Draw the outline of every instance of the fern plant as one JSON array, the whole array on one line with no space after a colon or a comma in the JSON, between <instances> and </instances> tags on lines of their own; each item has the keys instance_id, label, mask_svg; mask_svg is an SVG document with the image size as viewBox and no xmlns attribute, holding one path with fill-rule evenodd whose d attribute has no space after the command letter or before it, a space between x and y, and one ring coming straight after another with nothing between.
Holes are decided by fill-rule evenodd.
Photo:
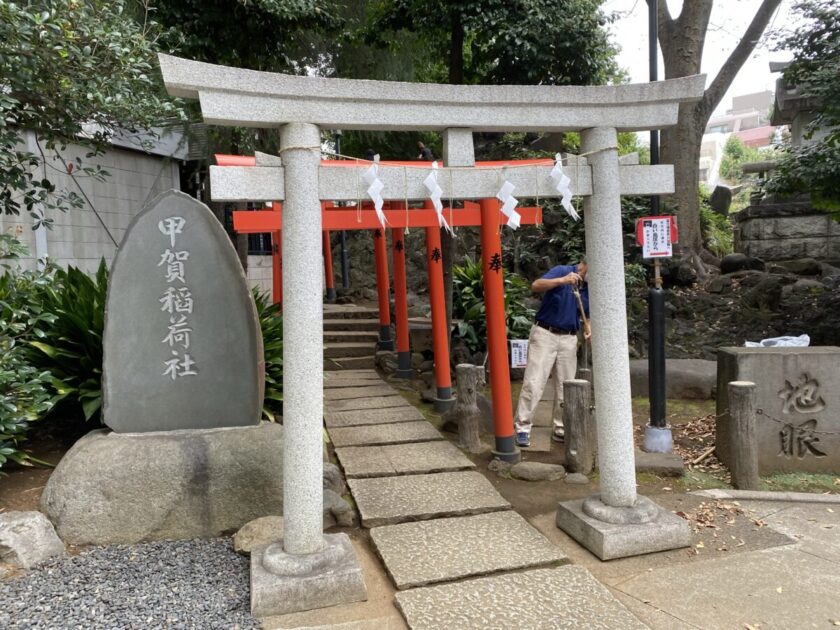
<instances>
[{"instance_id":1,"label":"fern plant","mask_svg":"<svg viewBox=\"0 0 840 630\"><path fill-rule=\"evenodd\" d=\"M261 292L255 288L253 294L262 333L265 368L265 390L263 408L263 412L266 417L271 418L271 410L281 407L283 399L283 320L279 305L272 303L267 293Z\"/></svg>"}]
</instances>

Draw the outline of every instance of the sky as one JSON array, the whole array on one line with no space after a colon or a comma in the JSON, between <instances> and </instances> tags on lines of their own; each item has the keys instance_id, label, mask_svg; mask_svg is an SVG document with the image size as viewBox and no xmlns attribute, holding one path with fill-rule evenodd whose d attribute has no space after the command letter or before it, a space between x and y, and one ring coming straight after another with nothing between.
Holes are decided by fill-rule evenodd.
<instances>
[{"instance_id":1,"label":"sky","mask_svg":"<svg viewBox=\"0 0 840 630\"><path fill-rule=\"evenodd\" d=\"M606 13L618 13L619 17L611 28L613 41L621 47L618 58L619 64L629 72L632 82L644 82L649 80L648 56L648 8L646 0L605 0L602 7ZM740 39L762 0L715 0L704 50L701 71L707 75L708 86ZM729 90L722 100L714 114L722 114L731 107L731 100L734 96L775 89L775 81L779 74L772 74L769 69L769 61L785 61L791 56L784 52L772 52L766 43L760 42L749 59L745 62ZM768 28L776 30L788 27L794 19L791 9L794 0L783 0ZM672 16L677 17L684 0L667 0ZM660 52L659 73L660 80L665 77Z\"/></svg>"}]
</instances>

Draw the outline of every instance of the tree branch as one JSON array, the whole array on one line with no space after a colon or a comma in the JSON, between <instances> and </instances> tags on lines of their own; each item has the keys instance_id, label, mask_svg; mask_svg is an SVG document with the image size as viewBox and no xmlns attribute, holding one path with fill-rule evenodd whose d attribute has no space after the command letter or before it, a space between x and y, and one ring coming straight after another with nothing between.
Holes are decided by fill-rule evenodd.
<instances>
[{"instance_id":1,"label":"tree branch","mask_svg":"<svg viewBox=\"0 0 840 630\"><path fill-rule=\"evenodd\" d=\"M707 118L717 106L739 71L756 46L774 13L780 4L782 0L764 0L752 20L738 44L732 52L705 93L701 103L702 110Z\"/></svg>"}]
</instances>

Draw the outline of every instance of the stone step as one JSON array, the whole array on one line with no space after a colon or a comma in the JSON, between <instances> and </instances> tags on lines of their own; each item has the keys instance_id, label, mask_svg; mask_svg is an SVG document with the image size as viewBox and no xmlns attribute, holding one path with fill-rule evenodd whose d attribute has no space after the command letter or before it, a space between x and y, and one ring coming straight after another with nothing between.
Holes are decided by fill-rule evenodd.
<instances>
[{"instance_id":1,"label":"stone step","mask_svg":"<svg viewBox=\"0 0 840 630\"><path fill-rule=\"evenodd\" d=\"M481 473L473 471L465 471L362 479L347 479L348 484L361 515L362 525L369 528L398 523L461 515L468 515L511 509L510 505ZM514 624L508 627L521 627Z\"/></svg>"},{"instance_id":2,"label":"stone step","mask_svg":"<svg viewBox=\"0 0 840 630\"><path fill-rule=\"evenodd\" d=\"M382 383L381 379L364 379L358 378L333 380L325 377L324 382L324 388L327 389L346 388L351 387L364 387ZM352 373L349 371L340 371L336 372L327 372L324 374L341 374Z\"/></svg>"},{"instance_id":3,"label":"stone step","mask_svg":"<svg viewBox=\"0 0 840 630\"><path fill-rule=\"evenodd\" d=\"M399 444L440 440L444 439L440 433L426 420L415 422L408 422L380 425L373 425L331 428L328 432L331 440L336 448L348 446L378 445L385 444Z\"/></svg>"},{"instance_id":4,"label":"stone step","mask_svg":"<svg viewBox=\"0 0 840 630\"><path fill-rule=\"evenodd\" d=\"M395 602L412 630L448 629L469 630L483 630L487 628L595 628L631 630L643 630L649 627L636 618L609 590L594 578L590 572L581 566L568 565L556 568L533 570L414 589L396 593ZM488 547L487 554L492 555L499 547ZM508 544L515 549L516 541L510 540Z\"/></svg>"},{"instance_id":5,"label":"stone step","mask_svg":"<svg viewBox=\"0 0 840 630\"><path fill-rule=\"evenodd\" d=\"M340 318L353 319L369 319L378 318L379 312L378 308L368 307L364 307L352 305L325 305L323 311L324 319L336 319Z\"/></svg>"},{"instance_id":6,"label":"stone step","mask_svg":"<svg viewBox=\"0 0 840 630\"><path fill-rule=\"evenodd\" d=\"M376 330L325 330L323 336L323 341L327 343L342 342L355 342L359 343L364 342L371 344L371 348L378 340L378 334Z\"/></svg>"},{"instance_id":7,"label":"stone step","mask_svg":"<svg viewBox=\"0 0 840 630\"><path fill-rule=\"evenodd\" d=\"M347 411L332 411L328 410L324 412L325 425L328 429L344 427L399 423L400 422L421 421L425 419L421 413L407 402L405 406L382 409L370 409Z\"/></svg>"},{"instance_id":8,"label":"stone step","mask_svg":"<svg viewBox=\"0 0 840 630\"><path fill-rule=\"evenodd\" d=\"M345 343L340 342L336 343L324 343L324 356L327 358L343 359L355 357L363 357L368 356L375 351L375 343L364 342L360 343L349 342Z\"/></svg>"},{"instance_id":9,"label":"stone step","mask_svg":"<svg viewBox=\"0 0 840 630\"><path fill-rule=\"evenodd\" d=\"M334 388L324 389L323 396L325 401L336 401L347 400L357 398L373 398L381 396L392 396L398 394L397 390L383 382L376 383L374 380L371 385L360 387Z\"/></svg>"},{"instance_id":10,"label":"stone step","mask_svg":"<svg viewBox=\"0 0 840 630\"><path fill-rule=\"evenodd\" d=\"M324 331L372 331L378 334L380 324L378 318L370 319L354 319L336 318L334 319L325 317L323 324Z\"/></svg>"},{"instance_id":11,"label":"stone step","mask_svg":"<svg viewBox=\"0 0 840 630\"><path fill-rule=\"evenodd\" d=\"M334 412L364 410L405 408L411 406L402 396L396 394L387 396L372 398L358 398L343 400L325 400L324 404L325 408L325 412Z\"/></svg>"},{"instance_id":12,"label":"stone step","mask_svg":"<svg viewBox=\"0 0 840 630\"><path fill-rule=\"evenodd\" d=\"M562 551L513 510L462 517L438 519L378 527L371 530L371 538L388 572L396 586L400 590L442 582L449 582L463 578L541 566L569 561Z\"/></svg>"},{"instance_id":13,"label":"stone step","mask_svg":"<svg viewBox=\"0 0 840 630\"><path fill-rule=\"evenodd\" d=\"M324 363L324 370L329 371L355 370L363 368L368 368L373 369L375 366L375 359L374 355L366 355L368 356L348 357L325 358Z\"/></svg>"},{"instance_id":14,"label":"stone step","mask_svg":"<svg viewBox=\"0 0 840 630\"><path fill-rule=\"evenodd\" d=\"M364 478L414 474L423 474L474 469L475 465L461 451L448 441L439 441L402 444L336 448L336 454L347 478Z\"/></svg>"}]
</instances>

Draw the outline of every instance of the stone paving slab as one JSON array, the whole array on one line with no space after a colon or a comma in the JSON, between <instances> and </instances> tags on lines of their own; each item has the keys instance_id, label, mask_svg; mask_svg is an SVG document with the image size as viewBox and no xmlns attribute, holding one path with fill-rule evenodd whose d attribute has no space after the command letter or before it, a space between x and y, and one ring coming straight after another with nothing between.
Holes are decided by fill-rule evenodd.
<instances>
[{"instance_id":1,"label":"stone paving slab","mask_svg":"<svg viewBox=\"0 0 840 630\"><path fill-rule=\"evenodd\" d=\"M380 409L406 407L413 407L403 397L398 394L384 396L371 398L359 398L340 400L325 400L324 403L326 411L344 411L370 409Z\"/></svg>"},{"instance_id":2,"label":"stone paving slab","mask_svg":"<svg viewBox=\"0 0 840 630\"><path fill-rule=\"evenodd\" d=\"M610 630L642 630L648 627L641 622L584 568L577 566L566 566L552 569L541 569L506 575L480 578L458 583L425 587L397 593L395 597L397 605L412 630L475 630L517 628Z\"/></svg>"},{"instance_id":3,"label":"stone paving slab","mask_svg":"<svg viewBox=\"0 0 840 630\"><path fill-rule=\"evenodd\" d=\"M441 582L448 582L467 577L539 566L567 560L560 549L530 525L515 511L506 511L471 516L440 519L379 527L371 529L371 536L375 546L396 586L399 590Z\"/></svg>"},{"instance_id":4,"label":"stone paving slab","mask_svg":"<svg viewBox=\"0 0 840 630\"><path fill-rule=\"evenodd\" d=\"M358 478L441 472L470 469L475 468L475 464L471 461L455 446L447 441L441 441L391 445L337 448L336 453L347 478Z\"/></svg>"},{"instance_id":5,"label":"stone paving slab","mask_svg":"<svg viewBox=\"0 0 840 630\"><path fill-rule=\"evenodd\" d=\"M340 400L397 395L397 391L394 388L383 383L369 386L332 389L325 389L323 393L325 401Z\"/></svg>"},{"instance_id":6,"label":"stone paving slab","mask_svg":"<svg viewBox=\"0 0 840 630\"><path fill-rule=\"evenodd\" d=\"M354 370L350 370L339 372L333 372L324 377L329 379L356 378L361 378L377 380L383 380L375 369L356 369Z\"/></svg>"},{"instance_id":7,"label":"stone paving slab","mask_svg":"<svg viewBox=\"0 0 840 630\"><path fill-rule=\"evenodd\" d=\"M336 448L347 446L360 446L384 444L397 444L438 440L444 439L440 433L426 420L417 422L408 422L389 424L332 428L328 432L331 440Z\"/></svg>"},{"instance_id":8,"label":"stone paving slab","mask_svg":"<svg viewBox=\"0 0 840 630\"><path fill-rule=\"evenodd\" d=\"M422 414L413 406L407 405L403 407L398 407L382 409L344 411L335 412L331 411L324 412L325 424L328 429L332 428L382 424L389 424L401 422L420 421L425 420Z\"/></svg>"},{"instance_id":9,"label":"stone paving slab","mask_svg":"<svg viewBox=\"0 0 840 630\"><path fill-rule=\"evenodd\" d=\"M837 595L840 590L840 572L838 564L802 551L792 545L694 563L680 563L644 572L616 586L618 590L660 609L697 628L736 628L791 629L832 627L833 621L840 619Z\"/></svg>"},{"instance_id":10,"label":"stone paving slab","mask_svg":"<svg viewBox=\"0 0 840 630\"><path fill-rule=\"evenodd\" d=\"M325 389L350 388L380 386L384 386L381 380L358 378L350 379L346 378L342 379L329 379L325 378L323 385Z\"/></svg>"},{"instance_id":11,"label":"stone paving slab","mask_svg":"<svg viewBox=\"0 0 840 630\"><path fill-rule=\"evenodd\" d=\"M533 426L530 435L531 447L520 447L522 451L539 452L551 452L552 442L551 437L553 429L549 427ZM557 445L562 448L562 444Z\"/></svg>"},{"instance_id":12,"label":"stone paving slab","mask_svg":"<svg viewBox=\"0 0 840 630\"><path fill-rule=\"evenodd\" d=\"M510 505L481 473L471 471L363 479L348 479L347 481L360 512L363 526L369 527L442 517L473 514L510 509Z\"/></svg>"}]
</instances>

